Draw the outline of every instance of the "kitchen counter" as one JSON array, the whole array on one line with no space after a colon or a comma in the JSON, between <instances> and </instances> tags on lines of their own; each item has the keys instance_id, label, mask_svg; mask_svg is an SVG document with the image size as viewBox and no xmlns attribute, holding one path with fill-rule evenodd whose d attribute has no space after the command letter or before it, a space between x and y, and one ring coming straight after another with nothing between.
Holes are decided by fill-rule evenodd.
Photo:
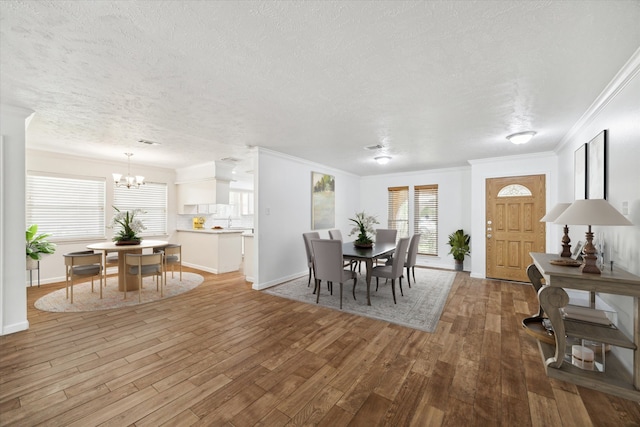
<instances>
[{"instance_id":1,"label":"kitchen counter","mask_svg":"<svg viewBox=\"0 0 640 427\"><path fill-rule=\"evenodd\" d=\"M242 234L246 230L220 229L222 230L202 229L179 229L177 235L177 240L182 246L182 250L183 264L187 266L216 274L224 273L239 270L242 263Z\"/></svg>"},{"instance_id":2,"label":"kitchen counter","mask_svg":"<svg viewBox=\"0 0 640 427\"><path fill-rule=\"evenodd\" d=\"M181 232L191 232L195 233L214 234L243 233L247 230L245 229L210 229L204 228L206 229L179 229L176 231Z\"/></svg>"}]
</instances>

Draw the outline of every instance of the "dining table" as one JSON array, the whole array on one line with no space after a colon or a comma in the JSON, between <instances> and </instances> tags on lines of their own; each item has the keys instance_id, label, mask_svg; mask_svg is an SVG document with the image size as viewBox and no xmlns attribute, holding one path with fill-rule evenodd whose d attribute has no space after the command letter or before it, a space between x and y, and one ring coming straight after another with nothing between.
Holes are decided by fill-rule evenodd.
<instances>
[{"instance_id":1,"label":"dining table","mask_svg":"<svg viewBox=\"0 0 640 427\"><path fill-rule=\"evenodd\" d=\"M116 242L105 242L95 243L87 245L87 249L103 251L104 255L104 261L103 265L106 265L106 257L109 252L117 252L118 256L118 290L124 293L125 287L125 279L127 286L127 291L137 290L139 286L137 275L129 275L126 278L126 270L125 259L127 253L142 253L143 249L164 247L168 245L169 241L157 240L149 240L143 239L138 244L132 245L117 245ZM105 275L106 277L106 268Z\"/></svg>"},{"instance_id":2,"label":"dining table","mask_svg":"<svg viewBox=\"0 0 640 427\"><path fill-rule=\"evenodd\" d=\"M374 266L374 261L379 258L384 258L393 254L396 248L396 243L375 243L370 247L365 247L355 246L353 242L346 242L342 244L343 259L347 260L362 261L365 263L366 267L367 302L367 305L371 306L370 297L370 291L371 273Z\"/></svg>"}]
</instances>

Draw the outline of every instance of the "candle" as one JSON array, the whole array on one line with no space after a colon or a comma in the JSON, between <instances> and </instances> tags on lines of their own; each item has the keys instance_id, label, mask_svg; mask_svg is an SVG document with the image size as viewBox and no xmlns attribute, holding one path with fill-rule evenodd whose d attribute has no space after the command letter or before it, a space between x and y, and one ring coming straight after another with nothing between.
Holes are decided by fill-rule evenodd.
<instances>
[{"instance_id":1,"label":"candle","mask_svg":"<svg viewBox=\"0 0 640 427\"><path fill-rule=\"evenodd\" d=\"M594 351L587 347L579 345L572 345L572 364L582 369L589 370L594 370Z\"/></svg>"}]
</instances>

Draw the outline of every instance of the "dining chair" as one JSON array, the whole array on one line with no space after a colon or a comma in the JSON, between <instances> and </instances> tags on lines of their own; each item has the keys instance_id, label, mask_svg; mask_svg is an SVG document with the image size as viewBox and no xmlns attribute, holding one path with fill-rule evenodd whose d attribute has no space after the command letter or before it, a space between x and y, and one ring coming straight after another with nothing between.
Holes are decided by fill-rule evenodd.
<instances>
[{"instance_id":1,"label":"dining chair","mask_svg":"<svg viewBox=\"0 0 640 427\"><path fill-rule=\"evenodd\" d=\"M309 271L308 286L310 286L311 278L313 272L315 278L314 265L314 261L313 252L311 244L311 239L319 239L320 237L319 232L309 232L303 233L303 237L307 258L307 262ZM315 287L314 292L315 294Z\"/></svg>"},{"instance_id":2,"label":"dining chair","mask_svg":"<svg viewBox=\"0 0 640 427\"><path fill-rule=\"evenodd\" d=\"M397 229L376 229L376 235L375 242L378 244L395 244L397 237ZM385 258L378 259L385 262L385 264L389 264L392 262L393 254ZM378 260L376 260L376 264L378 264Z\"/></svg>"},{"instance_id":3,"label":"dining chair","mask_svg":"<svg viewBox=\"0 0 640 427\"><path fill-rule=\"evenodd\" d=\"M357 273L350 270L344 270L343 261L342 242L338 240L326 239L312 239L311 243L313 251L315 268L314 273L316 285L316 303L319 303L320 286L320 282L324 280L331 284L335 283L339 283L340 287L340 309L342 309L342 305L343 283L353 278L354 282L352 294L355 300L355 288L357 281Z\"/></svg>"},{"instance_id":4,"label":"dining chair","mask_svg":"<svg viewBox=\"0 0 640 427\"><path fill-rule=\"evenodd\" d=\"M415 268L417 256L421 234L417 233L412 236L410 241L404 266L406 268L407 276L409 287L411 287L410 277L410 273L412 273L414 280L414 284L416 280L415 277Z\"/></svg>"},{"instance_id":5,"label":"dining chair","mask_svg":"<svg viewBox=\"0 0 640 427\"><path fill-rule=\"evenodd\" d=\"M163 273L164 271L164 252L155 252L157 253L139 254L125 253L126 274L125 275L124 300L127 296L127 292L129 276L137 276L138 280L138 288L139 302L141 302L141 293L143 286L143 277L154 276L156 283L156 288L160 291L161 297L163 297L164 279Z\"/></svg>"},{"instance_id":6,"label":"dining chair","mask_svg":"<svg viewBox=\"0 0 640 427\"><path fill-rule=\"evenodd\" d=\"M167 272L169 266L171 266L171 277L174 278L175 264L179 265L179 272L180 282L182 282L181 244L169 244L162 247L152 249L154 253L164 252L165 282L165 286L167 282L166 276Z\"/></svg>"},{"instance_id":7,"label":"dining chair","mask_svg":"<svg viewBox=\"0 0 640 427\"><path fill-rule=\"evenodd\" d=\"M65 263L65 267L66 271L65 278L66 298L69 298L69 287L71 288L70 297L70 303L73 304L73 288L75 280L79 278L91 278L91 292L94 293L94 277L100 277L100 297L102 300L103 267L102 260L102 254L90 250L68 253L63 255Z\"/></svg>"},{"instance_id":8,"label":"dining chair","mask_svg":"<svg viewBox=\"0 0 640 427\"><path fill-rule=\"evenodd\" d=\"M402 284L402 278L405 256L409 242L409 237L399 239L396 249L395 255L391 265L375 266L371 272L371 277L376 277L376 292L378 288L379 278L391 279L392 295L393 293L394 304L396 303L395 286L395 280L398 279L401 293L403 297Z\"/></svg>"},{"instance_id":9,"label":"dining chair","mask_svg":"<svg viewBox=\"0 0 640 427\"><path fill-rule=\"evenodd\" d=\"M330 239L335 240L339 240L342 244L343 240L343 239L341 231L337 229L333 229L328 231ZM355 266L358 265L359 272L360 270L360 262L355 260L346 260L348 261L344 261L344 267L350 267L351 270L355 270Z\"/></svg>"},{"instance_id":10,"label":"dining chair","mask_svg":"<svg viewBox=\"0 0 640 427\"><path fill-rule=\"evenodd\" d=\"M104 267L105 284L105 288L106 286L107 269L110 267L118 267L118 251L112 252L107 251L105 254Z\"/></svg>"}]
</instances>

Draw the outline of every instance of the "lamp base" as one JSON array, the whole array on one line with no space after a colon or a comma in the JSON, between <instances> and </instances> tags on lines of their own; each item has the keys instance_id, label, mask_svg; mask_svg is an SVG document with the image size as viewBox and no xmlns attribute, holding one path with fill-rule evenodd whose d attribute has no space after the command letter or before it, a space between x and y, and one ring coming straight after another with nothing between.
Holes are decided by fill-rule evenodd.
<instances>
[{"instance_id":1,"label":"lamp base","mask_svg":"<svg viewBox=\"0 0 640 427\"><path fill-rule=\"evenodd\" d=\"M571 257L572 253L570 248L571 248L570 242L569 231L568 225L564 225L564 235L562 239L563 246L562 244L563 249L561 255L559 256L564 257Z\"/></svg>"},{"instance_id":2,"label":"lamp base","mask_svg":"<svg viewBox=\"0 0 640 427\"><path fill-rule=\"evenodd\" d=\"M596 250L592 243L593 239L593 234L591 231L591 225L589 225L586 234L586 242L585 246L583 250L584 256L583 254L584 263L582 267L580 267L582 273L595 274L601 274L600 270L597 266L597 261Z\"/></svg>"}]
</instances>

